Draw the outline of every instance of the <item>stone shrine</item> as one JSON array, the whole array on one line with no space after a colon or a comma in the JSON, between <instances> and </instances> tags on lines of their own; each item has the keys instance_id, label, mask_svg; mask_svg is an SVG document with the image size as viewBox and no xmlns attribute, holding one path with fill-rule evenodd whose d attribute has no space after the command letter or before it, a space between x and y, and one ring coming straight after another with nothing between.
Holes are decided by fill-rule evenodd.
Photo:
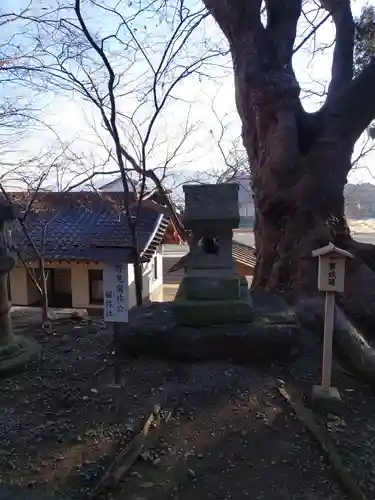
<instances>
[{"instance_id":1,"label":"stone shrine","mask_svg":"<svg viewBox=\"0 0 375 500\"><path fill-rule=\"evenodd\" d=\"M186 206L184 219L185 227L191 231L190 250L185 260L185 273L174 301L147 304L130 311L129 320L121 335L120 346L124 356L147 355L178 360L200 360L227 359L243 361L288 357L296 350L300 336L300 326L296 315L282 299L266 291L250 291L245 277L238 277L232 255L233 229L239 226L238 193L238 184L216 185L189 185L184 187Z\"/></svg>"},{"instance_id":2,"label":"stone shrine","mask_svg":"<svg viewBox=\"0 0 375 500\"><path fill-rule=\"evenodd\" d=\"M0 373L6 373L25 364L30 358L38 352L38 345L31 339L27 339L21 336L13 334L11 320L11 305L8 300L8 274L14 266L16 262L15 256L9 250L9 244L10 234L7 226L7 222L17 218L19 211L18 207L0 200L0 295L1 299L0 322Z\"/></svg>"},{"instance_id":3,"label":"stone shrine","mask_svg":"<svg viewBox=\"0 0 375 500\"><path fill-rule=\"evenodd\" d=\"M232 254L233 229L239 227L238 193L239 184L217 184L213 185L184 185L185 202L184 227L191 231L192 235L185 274L182 280L173 305L173 315L176 321L181 324L195 326L217 324L251 322L253 317L252 310L252 303L246 278L238 276Z\"/></svg>"}]
</instances>

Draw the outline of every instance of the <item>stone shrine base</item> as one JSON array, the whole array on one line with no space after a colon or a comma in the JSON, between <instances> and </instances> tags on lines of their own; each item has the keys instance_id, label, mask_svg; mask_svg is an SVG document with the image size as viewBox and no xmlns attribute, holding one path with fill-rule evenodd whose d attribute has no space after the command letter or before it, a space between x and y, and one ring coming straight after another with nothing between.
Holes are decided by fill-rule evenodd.
<instances>
[{"instance_id":1,"label":"stone shrine base","mask_svg":"<svg viewBox=\"0 0 375 500\"><path fill-rule=\"evenodd\" d=\"M174 302L156 303L138 308L132 312L128 323L124 328L121 338L122 351L124 355L136 355L141 354L156 357L199 361L215 359L224 359L241 360L278 358L288 356L294 351L298 344L300 325L295 315L282 300L271 294L256 291L252 294L253 306L253 321L241 323L214 324L198 327L183 325L176 322L173 312Z\"/></svg>"},{"instance_id":2,"label":"stone shrine base","mask_svg":"<svg viewBox=\"0 0 375 500\"><path fill-rule=\"evenodd\" d=\"M173 304L173 315L178 323L185 326L198 327L208 327L216 322L221 325L226 324L234 324L251 322L253 317L253 309L250 303L244 300L238 299L228 299L230 300L194 301L175 301Z\"/></svg>"},{"instance_id":3,"label":"stone shrine base","mask_svg":"<svg viewBox=\"0 0 375 500\"><path fill-rule=\"evenodd\" d=\"M228 324L252 322L253 316L253 307L246 279L235 277L228 279L218 279L216 280L220 286L216 292L218 297L211 298L214 294L212 289L205 290L204 286L210 280L203 280L200 289L194 282L192 278L190 278L194 285L193 290L189 290L189 278L187 275L182 281L178 290L175 300L171 306L174 319L180 325L195 327L205 327L214 324ZM193 300L186 297L202 294L200 299ZM231 284L233 288L233 294L229 293ZM198 285L202 281L198 279Z\"/></svg>"},{"instance_id":4,"label":"stone shrine base","mask_svg":"<svg viewBox=\"0 0 375 500\"><path fill-rule=\"evenodd\" d=\"M14 342L1 346L0 347L0 375L7 374L20 369L32 358L38 354L39 350L39 345L34 340L26 338L22 336L14 336Z\"/></svg>"}]
</instances>

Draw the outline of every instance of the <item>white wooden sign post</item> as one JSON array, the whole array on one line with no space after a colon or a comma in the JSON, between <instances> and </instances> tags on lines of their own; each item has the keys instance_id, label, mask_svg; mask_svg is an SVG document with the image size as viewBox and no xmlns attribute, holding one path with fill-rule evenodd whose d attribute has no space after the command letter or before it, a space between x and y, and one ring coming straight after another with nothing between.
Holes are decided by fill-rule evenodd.
<instances>
[{"instance_id":1,"label":"white wooden sign post","mask_svg":"<svg viewBox=\"0 0 375 500\"><path fill-rule=\"evenodd\" d=\"M129 307L129 294L128 279L127 264L123 263L113 265L108 265L104 267L103 272L104 316L104 320L108 322L119 323L128 323Z\"/></svg>"},{"instance_id":2,"label":"white wooden sign post","mask_svg":"<svg viewBox=\"0 0 375 500\"><path fill-rule=\"evenodd\" d=\"M325 304L324 331L322 368L322 382L321 386L314 386L313 391L313 402L323 402L327 403L334 401L341 401L340 396L337 389L331 386L332 355L335 303L335 293L344 293L345 277L345 264L346 258L353 258L352 254L329 243L329 244L312 252L313 257L318 257L319 261L318 270L318 289L326 293ZM325 406L329 407L329 404Z\"/></svg>"},{"instance_id":3,"label":"white wooden sign post","mask_svg":"<svg viewBox=\"0 0 375 500\"><path fill-rule=\"evenodd\" d=\"M114 382L116 386L120 386L121 382L120 340L121 324L128 322L129 314L129 299L128 270L126 262L105 266L103 270L103 284L104 306L104 320L113 323L114 333Z\"/></svg>"}]
</instances>

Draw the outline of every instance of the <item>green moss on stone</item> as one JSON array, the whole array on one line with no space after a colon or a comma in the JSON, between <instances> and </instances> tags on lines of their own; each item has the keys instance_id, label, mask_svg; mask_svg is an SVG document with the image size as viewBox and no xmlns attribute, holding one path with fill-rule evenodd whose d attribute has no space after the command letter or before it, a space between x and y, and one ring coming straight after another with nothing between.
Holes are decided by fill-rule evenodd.
<instances>
[{"instance_id":1,"label":"green moss on stone","mask_svg":"<svg viewBox=\"0 0 375 500\"><path fill-rule=\"evenodd\" d=\"M174 320L179 324L193 326L204 326L235 323L251 322L253 318L253 313L250 301L237 299L233 300L217 301L218 300L207 301L188 301L182 300L174 302L172 311Z\"/></svg>"}]
</instances>

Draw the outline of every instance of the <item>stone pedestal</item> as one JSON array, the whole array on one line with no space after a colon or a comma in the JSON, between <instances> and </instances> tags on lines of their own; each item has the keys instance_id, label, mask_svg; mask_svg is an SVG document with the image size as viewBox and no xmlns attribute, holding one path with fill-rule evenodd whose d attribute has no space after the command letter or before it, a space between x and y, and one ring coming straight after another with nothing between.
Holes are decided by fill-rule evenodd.
<instances>
[{"instance_id":1,"label":"stone pedestal","mask_svg":"<svg viewBox=\"0 0 375 500\"><path fill-rule=\"evenodd\" d=\"M181 324L193 326L245 322L252 321L252 304L246 280L236 274L235 264L232 257L232 245L233 229L239 225L238 197L238 184L222 184L220 185L202 185L184 186L186 205L184 220L185 227L191 230L193 235L185 275L176 294L173 310L175 320Z\"/></svg>"},{"instance_id":2,"label":"stone pedestal","mask_svg":"<svg viewBox=\"0 0 375 500\"><path fill-rule=\"evenodd\" d=\"M0 376L9 374L19 370L20 369L35 356L39 353L40 350L38 345L34 340L25 338L26 337L14 335L12 341L5 345L0 346Z\"/></svg>"},{"instance_id":3,"label":"stone pedestal","mask_svg":"<svg viewBox=\"0 0 375 500\"><path fill-rule=\"evenodd\" d=\"M224 359L236 362L262 361L268 363L273 359L289 358L295 351L301 338L301 328L296 315L281 298L267 292L253 291L252 298L254 307L252 321L226 323L222 321L223 314L232 315L232 311L225 308L228 301L219 301L221 307L217 307L218 301L206 302L201 301L199 306L187 301L185 309L181 307L180 314L191 325L186 325L176 321L174 306L175 302L163 302L147 304L130 311L130 320L120 339L121 353L125 358L143 355L165 359L189 361L204 361ZM244 314L248 315L248 304L246 304Z\"/></svg>"},{"instance_id":4,"label":"stone pedestal","mask_svg":"<svg viewBox=\"0 0 375 500\"><path fill-rule=\"evenodd\" d=\"M11 320L11 307L8 298L8 289L7 278L8 274L15 264L15 257L8 252L9 244L9 237L6 226L6 221L16 218L18 214L10 204L0 205L0 374L8 373L23 366L26 362L38 352L38 345L31 339L13 335Z\"/></svg>"}]
</instances>

